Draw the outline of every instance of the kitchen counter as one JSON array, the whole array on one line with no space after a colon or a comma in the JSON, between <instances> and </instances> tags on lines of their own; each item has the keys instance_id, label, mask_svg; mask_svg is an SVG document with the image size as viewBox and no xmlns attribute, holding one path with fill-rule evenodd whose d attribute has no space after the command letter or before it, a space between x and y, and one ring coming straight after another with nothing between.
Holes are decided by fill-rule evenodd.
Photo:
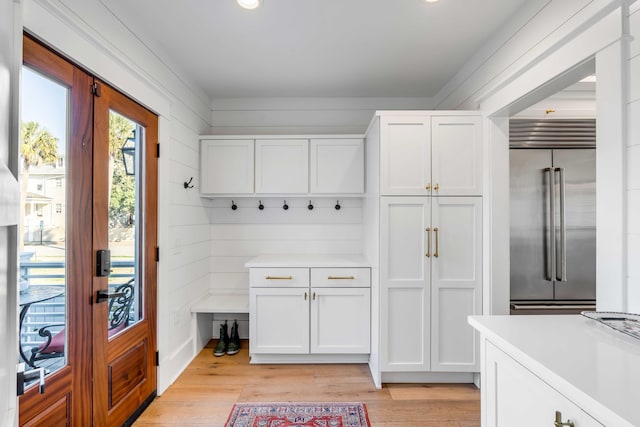
<instances>
[{"instance_id":1,"label":"kitchen counter","mask_svg":"<svg viewBox=\"0 0 640 427\"><path fill-rule=\"evenodd\" d=\"M289 267L293 268L298 267L312 267L310 268L326 267L345 268L370 267L370 263L361 255L352 255L348 254L332 255L304 254L270 254L268 255L261 255L251 259L245 263L245 267L252 268L256 268Z\"/></svg>"},{"instance_id":2,"label":"kitchen counter","mask_svg":"<svg viewBox=\"0 0 640 427\"><path fill-rule=\"evenodd\" d=\"M612 426L640 426L640 341L622 334L583 316L578 315L562 316L544 315L540 316L474 316L469 318L469 323L482 334L484 350L491 345L496 347L576 405L601 424ZM483 369L494 369L483 361ZM490 352L483 352L483 359Z\"/></svg>"}]
</instances>

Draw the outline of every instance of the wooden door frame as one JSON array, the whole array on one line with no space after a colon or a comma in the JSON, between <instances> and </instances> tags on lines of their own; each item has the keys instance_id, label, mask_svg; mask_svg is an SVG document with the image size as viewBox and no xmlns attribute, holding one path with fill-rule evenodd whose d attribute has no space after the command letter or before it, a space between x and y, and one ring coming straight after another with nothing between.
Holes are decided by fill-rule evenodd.
<instances>
[{"instance_id":1,"label":"wooden door frame","mask_svg":"<svg viewBox=\"0 0 640 427\"><path fill-rule=\"evenodd\" d=\"M99 90L94 99L94 172L93 176L94 200L93 255L98 250L108 248L108 203L107 197L108 161L96 157L108 152L109 138L109 111L113 110L134 121L145 128L142 167L135 172L142 178L139 197L140 214L136 221L143 221L140 231L141 245L140 263L142 267L140 271L140 287L144 289L143 316L141 320L110 340L107 333L107 303L95 304L95 296L98 290L108 288L108 277L93 277L93 403L94 425L120 425L139 410L155 396L157 383L156 355L157 303L157 207L158 171L157 147L158 139L158 116L103 82L96 80ZM131 347L131 343L140 342L147 335L145 358L147 370L142 374L141 389L132 389L121 401L111 404L109 376L110 363L125 354Z\"/></svg>"},{"instance_id":2,"label":"wooden door frame","mask_svg":"<svg viewBox=\"0 0 640 427\"><path fill-rule=\"evenodd\" d=\"M85 398L92 393L91 368L91 305L87 303L91 298L91 283L93 272L91 232L92 228L92 179L93 171L92 96L90 92L92 77L26 34L23 38L23 64L32 68L70 88L70 122L67 152L67 191L66 212L67 248L65 265L67 286L67 315L66 336L78 338L66 342L67 365L46 377L46 394L39 395L38 387L30 387L19 400L19 424L45 425L64 410L71 425L91 425L91 402Z\"/></svg>"}]
</instances>

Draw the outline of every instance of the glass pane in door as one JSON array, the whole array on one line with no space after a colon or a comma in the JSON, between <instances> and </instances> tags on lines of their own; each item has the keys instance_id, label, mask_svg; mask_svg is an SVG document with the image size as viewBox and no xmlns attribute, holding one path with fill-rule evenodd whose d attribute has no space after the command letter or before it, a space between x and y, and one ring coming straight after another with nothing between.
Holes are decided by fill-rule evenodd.
<instances>
[{"instance_id":1,"label":"glass pane in door","mask_svg":"<svg viewBox=\"0 0 640 427\"><path fill-rule=\"evenodd\" d=\"M46 373L53 373L67 364L66 349L68 341L66 334L68 288L66 266L66 248L67 200L67 158L70 94L69 88L25 66L22 75L22 115L20 151L21 191L21 218L19 238L19 362L26 362L26 369L44 367Z\"/></svg>"},{"instance_id":2,"label":"glass pane in door","mask_svg":"<svg viewBox=\"0 0 640 427\"><path fill-rule=\"evenodd\" d=\"M141 165L140 161L144 138L144 128L135 122L111 110L109 116L109 210L109 231L108 235L112 269L109 279L109 292L115 294L109 301L108 334L110 338L141 320L143 311L139 267L139 231L140 227L136 219L141 217L139 210Z\"/></svg>"}]
</instances>

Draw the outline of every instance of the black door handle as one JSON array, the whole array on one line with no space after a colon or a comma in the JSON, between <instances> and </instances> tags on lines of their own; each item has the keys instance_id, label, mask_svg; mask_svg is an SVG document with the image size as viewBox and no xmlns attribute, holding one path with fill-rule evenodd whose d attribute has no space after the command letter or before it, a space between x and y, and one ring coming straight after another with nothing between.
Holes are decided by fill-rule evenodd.
<instances>
[{"instance_id":1,"label":"black door handle","mask_svg":"<svg viewBox=\"0 0 640 427\"><path fill-rule=\"evenodd\" d=\"M128 293L124 292L110 292L107 290L98 290L97 292L96 299L96 303L101 303L107 301L111 298L117 298L126 297Z\"/></svg>"}]
</instances>

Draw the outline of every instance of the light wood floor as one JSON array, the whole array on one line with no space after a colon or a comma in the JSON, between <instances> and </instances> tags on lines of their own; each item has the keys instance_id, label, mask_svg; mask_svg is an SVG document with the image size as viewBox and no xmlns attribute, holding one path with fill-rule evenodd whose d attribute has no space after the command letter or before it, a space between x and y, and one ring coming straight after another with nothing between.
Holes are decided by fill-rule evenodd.
<instances>
[{"instance_id":1,"label":"light wood floor","mask_svg":"<svg viewBox=\"0 0 640 427\"><path fill-rule=\"evenodd\" d=\"M393 384L385 385L382 390L375 390L367 365L249 365L248 343L243 340L241 353L233 356L214 357L212 353L213 340L194 360L171 387L155 400L139 418L133 427L188 426L223 426L235 402L264 402L307 401L312 402L335 401L365 402L371 424L375 427L480 427L480 392L472 385L427 385Z\"/></svg>"}]
</instances>

